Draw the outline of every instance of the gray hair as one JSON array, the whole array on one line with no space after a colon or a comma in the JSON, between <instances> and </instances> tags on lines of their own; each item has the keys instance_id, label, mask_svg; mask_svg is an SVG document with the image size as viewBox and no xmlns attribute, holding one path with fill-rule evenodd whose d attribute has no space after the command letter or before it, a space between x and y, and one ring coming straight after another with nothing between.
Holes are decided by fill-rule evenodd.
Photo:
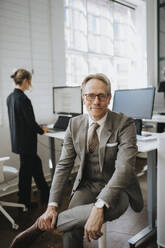
<instances>
[{"instance_id":1,"label":"gray hair","mask_svg":"<svg viewBox=\"0 0 165 248\"><path fill-rule=\"evenodd\" d=\"M105 84L107 85L107 95L110 96L111 96L111 83L107 76L106 75L101 73L96 73L98 74L90 74L86 77L85 78L83 81L81 85L82 93L83 94L84 94L85 88L86 84L87 86L88 81L92 79L96 79L100 80Z\"/></svg>"}]
</instances>

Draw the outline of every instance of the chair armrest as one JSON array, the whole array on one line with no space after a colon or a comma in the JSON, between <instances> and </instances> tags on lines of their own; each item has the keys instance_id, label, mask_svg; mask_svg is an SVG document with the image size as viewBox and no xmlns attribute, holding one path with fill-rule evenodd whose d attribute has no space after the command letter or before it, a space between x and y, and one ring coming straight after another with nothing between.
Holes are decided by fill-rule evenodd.
<instances>
[{"instance_id":1,"label":"chair armrest","mask_svg":"<svg viewBox=\"0 0 165 248\"><path fill-rule=\"evenodd\" d=\"M10 159L10 157L0 157L0 162L2 162Z\"/></svg>"}]
</instances>

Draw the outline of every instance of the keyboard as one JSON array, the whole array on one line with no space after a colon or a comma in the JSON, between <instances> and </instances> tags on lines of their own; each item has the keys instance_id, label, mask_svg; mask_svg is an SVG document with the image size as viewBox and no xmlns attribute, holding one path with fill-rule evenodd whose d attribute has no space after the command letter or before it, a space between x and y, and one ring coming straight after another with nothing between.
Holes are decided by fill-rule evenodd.
<instances>
[{"instance_id":1,"label":"keyboard","mask_svg":"<svg viewBox=\"0 0 165 248\"><path fill-rule=\"evenodd\" d=\"M137 141L143 141L143 142L155 140L157 139L156 136L149 134L145 135L136 135L137 139Z\"/></svg>"},{"instance_id":2,"label":"keyboard","mask_svg":"<svg viewBox=\"0 0 165 248\"><path fill-rule=\"evenodd\" d=\"M46 132L51 133L64 131L63 129L53 128L48 128L48 131Z\"/></svg>"}]
</instances>

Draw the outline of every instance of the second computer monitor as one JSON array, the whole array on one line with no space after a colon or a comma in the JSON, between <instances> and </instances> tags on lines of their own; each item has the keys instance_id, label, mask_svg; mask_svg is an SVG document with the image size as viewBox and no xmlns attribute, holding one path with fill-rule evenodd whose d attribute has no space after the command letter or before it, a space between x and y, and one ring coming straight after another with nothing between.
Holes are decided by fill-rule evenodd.
<instances>
[{"instance_id":1,"label":"second computer monitor","mask_svg":"<svg viewBox=\"0 0 165 248\"><path fill-rule=\"evenodd\" d=\"M116 112L121 112L132 118L137 119L150 119L152 118L153 106L154 104L155 88L153 87L149 88L132 89L120 90L116 90L114 95L113 106L113 111Z\"/></svg>"},{"instance_id":2,"label":"second computer monitor","mask_svg":"<svg viewBox=\"0 0 165 248\"><path fill-rule=\"evenodd\" d=\"M154 86L150 88L132 89L120 90L116 90L114 96L113 105L113 109L111 109L115 112L121 112L130 117L134 118L137 132L137 134L141 134L142 126L142 119L151 119L152 117L154 102L155 90Z\"/></svg>"}]
</instances>

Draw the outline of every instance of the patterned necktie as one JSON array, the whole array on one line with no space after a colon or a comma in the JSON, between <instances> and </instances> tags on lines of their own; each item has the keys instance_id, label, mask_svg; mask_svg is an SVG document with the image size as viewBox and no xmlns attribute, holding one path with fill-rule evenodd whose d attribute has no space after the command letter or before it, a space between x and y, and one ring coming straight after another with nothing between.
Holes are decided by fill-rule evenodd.
<instances>
[{"instance_id":1,"label":"patterned necktie","mask_svg":"<svg viewBox=\"0 0 165 248\"><path fill-rule=\"evenodd\" d=\"M98 137L96 130L99 126L99 124L97 123L93 123L88 135L88 151L91 153L93 153L95 149L99 142Z\"/></svg>"}]
</instances>

